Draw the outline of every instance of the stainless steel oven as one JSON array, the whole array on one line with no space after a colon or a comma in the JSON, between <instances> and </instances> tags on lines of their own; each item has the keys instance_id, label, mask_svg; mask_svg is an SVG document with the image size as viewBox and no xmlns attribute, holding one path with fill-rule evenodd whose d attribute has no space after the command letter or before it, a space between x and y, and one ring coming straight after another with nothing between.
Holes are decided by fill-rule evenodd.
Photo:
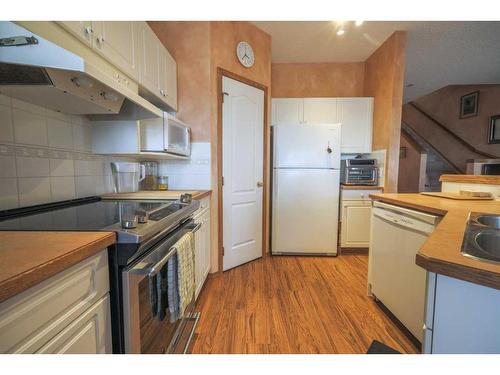
<instances>
[{"instance_id":1,"label":"stainless steel oven","mask_svg":"<svg viewBox=\"0 0 500 375\"><path fill-rule=\"evenodd\" d=\"M158 296L156 287L157 278L166 269L168 261L176 252L174 245L180 238L190 231L195 232L200 227L190 219L158 243L143 256L122 270L124 334L125 353L185 353L188 348L200 314L194 312L194 292L192 300L181 319L173 322L171 321L166 300L164 303L165 309L165 315L159 315L158 310L158 304L163 303Z\"/></svg>"}]
</instances>

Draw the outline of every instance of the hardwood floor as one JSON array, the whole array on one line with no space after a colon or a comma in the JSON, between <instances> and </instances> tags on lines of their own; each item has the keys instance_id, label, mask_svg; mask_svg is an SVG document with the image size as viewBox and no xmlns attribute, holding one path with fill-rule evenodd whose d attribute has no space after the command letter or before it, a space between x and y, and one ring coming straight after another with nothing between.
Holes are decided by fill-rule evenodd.
<instances>
[{"instance_id":1,"label":"hardwood floor","mask_svg":"<svg viewBox=\"0 0 500 375\"><path fill-rule=\"evenodd\" d=\"M197 305L201 315L191 353L365 353L374 338L404 353L418 353L412 344L366 293L368 256L364 255L349 255L334 258L318 257L270 256L244 265L226 272L221 276L209 279L200 295Z\"/></svg>"}]
</instances>

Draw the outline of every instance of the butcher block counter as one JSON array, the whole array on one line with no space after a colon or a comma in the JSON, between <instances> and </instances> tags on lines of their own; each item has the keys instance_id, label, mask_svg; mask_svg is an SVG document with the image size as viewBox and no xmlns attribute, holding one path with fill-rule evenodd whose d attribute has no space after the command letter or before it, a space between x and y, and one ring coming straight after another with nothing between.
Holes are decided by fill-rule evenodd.
<instances>
[{"instance_id":1,"label":"butcher block counter","mask_svg":"<svg viewBox=\"0 0 500 375\"><path fill-rule=\"evenodd\" d=\"M434 231L428 238L416 256L416 264L429 271L490 287L500 289L500 264L490 263L465 257L460 253L468 218L470 212L477 212L495 214L500 214L500 201L496 200L486 201L464 201L417 194L373 194L369 196L374 200L442 216L443 218Z\"/></svg>"},{"instance_id":2,"label":"butcher block counter","mask_svg":"<svg viewBox=\"0 0 500 375\"><path fill-rule=\"evenodd\" d=\"M197 191L179 190L171 190L161 191L142 191L131 193L120 193L106 194L101 196L102 199L112 199L135 200L159 200L163 199L170 200L174 200L179 199L182 194L188 193L192 195L193 199L201 199L211 194L210 190Z\"/></svg>"},{"instance_id":3,"label":"butcher block counter","mask_svg":"<svg viewBox=\"0 0 500 375\"><path fill-rule=\"evenodd\" d=\"M98 253L115 242L115 232L48 232L32 231L28 232L16 231L0 231L0 302L5 300L80 262L85 259Z\"/></svg>"}]
</instances>

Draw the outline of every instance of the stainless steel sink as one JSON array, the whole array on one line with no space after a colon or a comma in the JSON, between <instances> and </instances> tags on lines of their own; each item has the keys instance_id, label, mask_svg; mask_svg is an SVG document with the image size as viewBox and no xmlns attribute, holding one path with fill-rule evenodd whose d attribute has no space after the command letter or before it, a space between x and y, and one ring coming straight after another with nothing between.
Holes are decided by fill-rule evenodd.
<instances>
[{"instance_id":1,"label":"stainless steel sink","mask_svg":"<svg viewBox=\"0 0 500 375\"><path fill-rule=\"evenodd\" d=\"M500 215L481 215L476 217L476 221L481 224L487 226L491 228L500 229Z\"/></svg>"},{"instance_id":2,"label":"stainless steel sink","mask_svg":"<svg viewBox=\"0 0 500 375\"><path fill-rule=\"evenodd\" d=\"M471 213L469 219L465 233L461 251L463 255L472 258L489 262L500 263L500 215L491 215L480 213Z\"/></svg>"}]
</instances>

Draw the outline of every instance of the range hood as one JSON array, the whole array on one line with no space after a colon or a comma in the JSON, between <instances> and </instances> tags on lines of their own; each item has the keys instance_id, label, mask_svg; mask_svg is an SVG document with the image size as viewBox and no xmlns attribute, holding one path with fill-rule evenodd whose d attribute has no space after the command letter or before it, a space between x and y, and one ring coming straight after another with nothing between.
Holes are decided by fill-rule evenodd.
<instances>
[{"instance_id":1,"label":"range hood","mask_svg":"<svg viewBox=\"0 0 500 375\"><path fill-rule=\"evenodd\" d=\"M163 118L163 112L158 108L137 94L122 86L77 55L43 38L36 35L12 22L0 21L0 92L18 99L68 114L86 115L92 120L108 121L123 120L137 120L157 118Z\"/></svg>"}]
</instances>

